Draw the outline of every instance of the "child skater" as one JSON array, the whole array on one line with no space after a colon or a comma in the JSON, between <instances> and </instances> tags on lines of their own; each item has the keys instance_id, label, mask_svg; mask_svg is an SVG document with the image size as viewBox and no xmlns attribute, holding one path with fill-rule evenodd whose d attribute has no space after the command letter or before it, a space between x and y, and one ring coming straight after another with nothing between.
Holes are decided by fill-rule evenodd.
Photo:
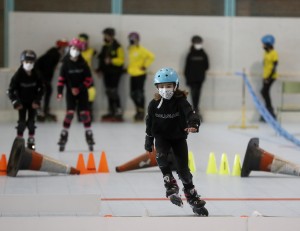
<instances>
[{"instance_id":1,"label":"child skater","mask_svg":"<svg viewBox=\"0 0 300 231\"><path fill-rule=\"evenodd\" d=\"M173 176L170 164L168 160L168 155L172 155L170 150L173 150L174 159L177 173L184 186L183 190L188 203L192 208L194 213L199 215L208 216L208 212L205 206L206 202L200 199L193 183L192 176L188 166L188 148L186 139L189 132L195 133L199 130L200 122L199 115L193 111L191 106L187 100L187 92L178 89L179 83L179 75L171 68L162 68L154 75L154 84L157 88L159 92L154 95L154 99L149 103L148 112L146 119L146 127L145 150L152 153L154 141L155 138L155 147L157 151L156 159L159 167L163 175L164 183L166 190L166 196L174 204L181 207L183 204L179 194L179 189L176 180Z\"/></svg>"},{"instance_id":2,"label":"child skater","mask_svg":"<svg viewBox=\"0 0 300 231\"><path fill-rule=\"evenodd\" d=\"M88 65L81 55L81 52L83 48L83 43L77 38L75 38L70 41L70 48L69 52L64 59L60 72L57 85L57 99L62 101L64 87L66 84L66 91L65 95L66 99L66 113L65 118L63 124L63 128L61 132L59 141L58 143L60 151L64 151L68 138L68 131L71 125L74 115L77 107L80 112L80 120L84 124L86 140L90 151L93 151L94 140L93 137L93 133L91 129L91 120L90 113L88 105L88 89L93 81L91 74L90 69Z\"/></svg>"},{"instance_id":3,"label":"child skater","mask_svg":"<svg viewBox=\"0 0 300 231\"><path fill-rule=\"evenodd\" d=\"M34 67L36 59L36 55L34 51L30 50L26 50L21 53L20 62L21 60L21 65L12 78L7 93L13 105L14 109L18 110L19 118L18 116L17 135L19 137L23 137L24 130L28 127L28 132L27 147L34 150L35 148L35 119L37 110L40 106L41 99L43 94L43 86L42 79L38 75Z\"/></svg>"}]
</instances>

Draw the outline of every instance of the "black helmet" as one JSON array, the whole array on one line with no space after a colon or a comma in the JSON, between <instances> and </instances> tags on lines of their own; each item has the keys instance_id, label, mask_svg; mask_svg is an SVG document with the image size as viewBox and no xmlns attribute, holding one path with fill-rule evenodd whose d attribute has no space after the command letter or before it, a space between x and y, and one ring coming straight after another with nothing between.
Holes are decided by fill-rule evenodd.
<instances>
[{"instance_id":1,"label":"black helmet","mask_svg":"<svg viewBox=\"0 0 300 231\"><path fill-rule=\"evenodd\" d=\"M85 33L80 33L82 34L78 34L80 35L77 37L82 38L87 41L88 39L89 41L89 36Z\"/></svg>"},{"instance_id":2,"label":"black helmet","mask_svg":"<svg viewBox=\"0 0 300 231\"><path fill-rule=\"evenodd\" d=\"M203 41L203 40L200 36L196 35L194 35L191 40L192 43L202 43Z\"/></svg>"},{"instance_id":3,"label":"black helmet","mask_svg":"<svg viewBox=\"0 0 300 231\"><path fill-rule=\"evenodd\" d=\"M21 53L20 60L21 62L26 61L31 61L35 62L37 57L35 52L32 50L25 50Z\"/></svg>"},{"instance_id":4,"label":"black helmet","mask_svg":"<svg viewBox=\"0 0 300 231\"><path fill-rule=\"evenodd\" d=\"M113 28L105 28L102 33L108 35L112 37L115 36L115 29Z\"/></svg>"}]
</instances>

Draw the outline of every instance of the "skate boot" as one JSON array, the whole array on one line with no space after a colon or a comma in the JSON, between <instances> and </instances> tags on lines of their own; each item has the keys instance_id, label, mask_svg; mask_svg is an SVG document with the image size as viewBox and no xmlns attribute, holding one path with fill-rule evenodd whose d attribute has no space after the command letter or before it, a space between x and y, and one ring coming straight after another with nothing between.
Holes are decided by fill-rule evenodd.
<instances>
[{"instance_id":1,"label":"skate boot","mask_svg":"<svg viewBox=\"0 0 300 231\"><path fill-rule=\"evenodd\" d=\"M93 134L91 130L87 130L85 133L86 139L87 144L88 144L90 152L91 151L93 151L93 146L95 143L93 138Z\"/></svg>"},{"instance_id":2,"label":"skate boot","mask_svg":"<svg viewBox=\"0 0 300 231\"><path fill-rule=\"evenodd\" d=\"M164 185L166 189L166 197L170 199L171 203L172 203L180 207L183 207L183 203L181 198L179 194L179 188L177 184L176 180L172 175L168 174L164 176Z\"/></svg>"},{"instance_id":3,"label":"skate boot","mask_svg":"<svg viewBox=\"0 0 300 231\"><path fill-rule=\"evenodd\" d=\"M113 113L108 113L106 114L101 117L101 121L104 122L110 122L114 121L114 117Z\"/></svg>"},{"instance_id":4,"label":"skate boot","mask_svg":"<svg viewBox=\"0 0 300 231\"><path fill-rule=\"evenodd\" d=\"M184 189L184 193L188 203L189 203L192 208L194 213L197 215L204 216L208 216L208 210L204 207L206 203L205 201L200 199L200 194L199 196L195 188L191 188L193 189Z\"/></svg>"},{"instance_id":5,"label":"skate boot","mask_svg":"<svg viewBox=\"0 0 300 231\"><path fill-rule=\"evenodd\" d=\"M134 121L137 122L143 122L144 120L145 112L144 114L144 109L143 108L139 108L138 107L137 112L134 117Z\"/></svg>"},{"instance_id":6,"label":"skate boot","mask_svg":"<svg viewBox=\"0 0 300 231\"><path fill-rule=\"evenodd\" d=\"M50 113L46 113L48 114L45 114L45 120L51 122L56 122L57 120L57 119L56 115Z\"/></svg>"},{"instance_id":7,"label":"skate boot","mask_svg":"<svg viewBox=\"0 0 300 231\"><path fill-rule=\"evenodd\" d=\"M46 118L44 113L42 111L38 111L37 116L37 121L40 122L45 122Z\"/></svg>"},{"instance_id":8,"label":"skate boot","mask_svg":"<svg viewBox=\"0 0 300 231\"><path fill-rule=\"evenodd\" d=\"M60 139L58 143L59 147L59 151L61 151L61 152L65 150L65 146L67 142L68 138L68 131L64 130L63 129L60 135Z\"/></svg>"},{"instance_id":9,"label":"skate boot","mask_svg":"<svg viewBox=\"0 0 300 231\"><path fill-rule=\"evenodd\" d=\"M34 137L29 137L27 141L27 148L32 149L30 150L35 150L35 141Z\"/></svg>"}]
</instances>

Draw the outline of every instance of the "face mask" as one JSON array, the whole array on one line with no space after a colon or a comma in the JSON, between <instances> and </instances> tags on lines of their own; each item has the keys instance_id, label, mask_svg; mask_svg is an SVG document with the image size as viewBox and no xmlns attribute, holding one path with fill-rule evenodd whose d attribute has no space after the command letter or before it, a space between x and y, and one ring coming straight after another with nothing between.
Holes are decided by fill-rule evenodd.
<instances>
[{"instance_id":1,"label":"face mask","mask_svg":"<svg viewBox=\"0 0 300 231\"><path fill-rule=\"evenodd\" d=\"M161 97L168 100L171 99L174 93L174 89L172 88L158 88L159 94L160 96L161 94Z\"/></svg>"},{"instance_id":2,"label":"face mask","mask_svg":"<svg viewBox=\"0 0 300 231\"><path fill-rule=\"evenodd\" d=\"M33 69L34 65L33 63L23 63L23 67L25 71L31 71Z\"/></svg>"},{"instance_id":3,"label":"face mask","mask_svg":"<svg viewBox=\"0 0 300 231\"><path fill-rule=\"evenodd\" d=\"M203 47L202 44L194 44L194 48L197 50L203 49L201 48Z\"/></svg>"},{"instance_id":4,"label":"face mask","mask_svg":"<svg viewBox=\"0 0 300 231\"><path fill-rule=\"evenodd\" d=\"M72 48L70 50L70 56L73 58L75 58L79 56L80 53L81 52L76 49Z\"/></svg>"},{"instance_id":5,"label":"face mask","mask_svg":"<svg viewBox=\"0 0 300 231\"><path fill-rule=\"evenodd\" d=\"M109 39L105 38L103 39L105 43L109 43L111 41Z\"/></svg>"},{"instance_id":6,"label":"face mask","mask_svg":"<svg viewBox=\"0 0 300 231\"><path fill-rule=\"evenodd\" d=\"M134 40L129 40L130 45L132 45L136 42Z\"/></svg>"}]
</instances>

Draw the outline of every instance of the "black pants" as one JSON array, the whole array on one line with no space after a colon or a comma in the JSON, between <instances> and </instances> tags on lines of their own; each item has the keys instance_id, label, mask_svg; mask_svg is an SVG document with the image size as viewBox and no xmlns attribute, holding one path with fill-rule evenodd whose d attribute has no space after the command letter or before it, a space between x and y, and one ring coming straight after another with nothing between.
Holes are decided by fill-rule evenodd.
<instances>
[{"instance_id":1,"label":"black pants","mask_svg":"<svg viewBox=\"0 0 300 231\"><path fill-rule=\"evenodd\" d=\"M200 99L201 95L202 87L204 80L204 78L202 81L198 82L189 83L189 87L190 87L192 101L193 107L194 110L198 111L199 109Z\"/></svg>"},{"instance_id":2,"label":"black pants","mask_svg":"<svg viewBox=\"0 0 300 231\"><path fill-rule=\"evenodd\" d=\"M131 77L130 80L130 95L136 107L137 108L144 109L145 105L145 104L144 85L146 77L146 75L142 75L140 76Z\"/></svg>"},{"instance_id":3,"label":"black pants","mask_svg":"<svg viewBox=\"0 0 300 231\"><path fill-rule=\"evenodd\" d=\"M114 114L116 114L117 111L120 111L121 107L120 99L118 91L119 81L120 83L121 74L117 73L112 74L110 73L104 73L104 83L106 91L106 94L108 98L108 101L109 113Z\"/></svg>"},{"instance_id":4,"label":"black pants","mask_svg":"<svg viewBox=\"0 0 300 231\"><path fill-rule=\"evenodd\" d=\"M269 79L268 81L264 80L263 81L263 86L261 90L261 93L263 98L265 102L265 105L267 109L271 114L272 115L274 116L275 115L274 112L271 99L270 94L270 90L272 85L275 80L276 79Z\"/></svg>"},{"instance_id":5,"label":"black pants","mask_svg":"<svg viewBox=\"0 0 300 231\"><path fill-rule=\"evenodd\" d=\"M72 122L76 109L79 111L80 121L84 123L84 127L88 128L89 127L91 126L91 121L89 108L88 99L88 93L86 89L85 91L81 91L77 96L75 96L69 91L67 91L66 98L67 110L63 125L64 128L69 128Z\"/></svg>"},{"instance_id":6,"label":"black pants","mask_svg":"<svg viewBox=\"0 0 300 231\"><path fill-rule=\"evenodd\" d=\"M18 111L19 116L18 120L17 133L18 136L23 136L24 131L26 128L27 126L28 130L28 134L32 137L35 133L35 125L36 109L33 109L32 107L32 103L26 103L22 102L23 108ZM26 118L27 116L27 120Z\"/></svg>"},{"instance_id":7,"label":"black pants","mask_svg":"<svg viewBox=\"0 0 300 231\"><path fill-rule=\"evenodd\" d=\"M173 158L175 166L177 170L178 175L186 189L192 188L194 187L192 179L193 177L189 170L188 161L188 149L186 139L173 140L169 140L160 138L155 138L155 145L157 152L156 160L161 171L163 175L172 174L171 166L169 160L168 155L174 155Z\"/></svg>"},{"instance_id":8,"label":"black pants","mask_svg":"<svg viewBox=\"0 0 300 231\"><path fill-rule=\"evenodd\" d=\"M50 101L52 94L53 90L52 87L51 82L44 82L45 89L44 98L44 104L43 111L46 115L47 114L50 112Z\"/></svg>"}]
</instances>

